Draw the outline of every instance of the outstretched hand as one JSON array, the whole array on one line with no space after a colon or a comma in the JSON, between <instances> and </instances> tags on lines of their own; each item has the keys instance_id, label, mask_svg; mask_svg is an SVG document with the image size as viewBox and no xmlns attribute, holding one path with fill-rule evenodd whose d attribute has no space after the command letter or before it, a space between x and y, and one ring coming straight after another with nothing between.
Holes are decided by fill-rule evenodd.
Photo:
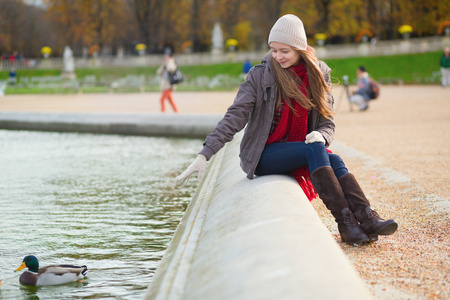
<instances>
[{"instance_id":1,"label":"outstretched hand","mask_svg":"<svg viewBox=\"0 0 450 300\"><path fill-rule=\"evenodd\" d=\"M196 172L200 173L198 175L198 179L201 180L204 174L206 167L206 163L207 161L205 156L201 154L199 154L192 164L181 174L177 177L176 178L177 181L182 182L189 181L191 175Z\"/></svg>"},{"instance_id":2,"label":"outstretched hand","mask_svg":"<svg viewBox=\"0 0 450 300\"><path fill-rule=\"evenodd\" d=\"M313 131L308 134L307 134L305 138L305 142L306 144L318 142L323 143L325 144L325 140L323 136L317 131Z\"/></svg>"}]
</instances>

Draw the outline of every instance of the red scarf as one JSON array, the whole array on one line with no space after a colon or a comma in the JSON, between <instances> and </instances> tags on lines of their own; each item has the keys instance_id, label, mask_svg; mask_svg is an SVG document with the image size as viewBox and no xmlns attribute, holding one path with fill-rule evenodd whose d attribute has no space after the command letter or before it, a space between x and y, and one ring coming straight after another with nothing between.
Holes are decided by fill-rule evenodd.
<instances>
[{"instance_id":1,"label":"red scarf","mask_svg":"<svg viewBox=\"0 0 450 300\"><path fill-rule=\"evenodd\" d=\"M278 142L288 134L287 142L295 142L304 141L307 134L308 116L308 111L299 104L293 99L291 101L296 114L295 115L285 102L279 122L273 133L269 135L266 144L269 144ZM295 178L303 190L310 202L317 197L317 193L314 188L310 180L310 173L308 167L306 166L291 171L292 176ZM309 84L308 79L308 75L305 63L300 64L292 67L288 70L294 73L301 78L302 83L299 87L300 91L305 95L307 95L307 91Z\"/></svg>"}]
</instances>

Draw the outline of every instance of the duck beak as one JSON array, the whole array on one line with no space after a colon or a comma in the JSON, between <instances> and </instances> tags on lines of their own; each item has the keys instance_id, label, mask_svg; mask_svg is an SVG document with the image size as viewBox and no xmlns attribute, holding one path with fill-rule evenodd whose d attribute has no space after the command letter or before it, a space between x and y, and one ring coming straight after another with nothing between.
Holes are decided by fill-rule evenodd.
<instances>
[{"instance_id":1,"label":"duck beak","mask_svg":"<svg viewBox=\"0 0 450 300\"><path fill-rule=\"evenodd\" d=\"M16 269L15 272L18 271L19 271L27 267L25 263L26 262L22 262L21 266Z\"/></svg>"}]
</instances>

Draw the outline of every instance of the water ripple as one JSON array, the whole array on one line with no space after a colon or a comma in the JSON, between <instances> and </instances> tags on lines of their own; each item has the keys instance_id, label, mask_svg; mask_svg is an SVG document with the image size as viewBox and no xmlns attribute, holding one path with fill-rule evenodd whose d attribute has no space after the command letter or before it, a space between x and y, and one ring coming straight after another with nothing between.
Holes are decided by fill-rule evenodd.
<instances>
[{"instance_id":1,"label":"water ripple","mask_svg":"<svg viewBox=\"0 0 450 300\"><path fill-rule=\"evenodd\" d=\"M0 130L0 172L1 242L0 255L2 263L0 278L5 281L0 291L0 299L141 299L195 189L194 182L175 189L174 178L195 156L201 141L197 140L93 135L85 134L50 133ZM63 263L86 264L90 269L87 280L63 286L35 288L22 286L18 283L19 273L13 273L24 257L30 254L36 255L43 264Z\"/></svg>"}]
</instances>

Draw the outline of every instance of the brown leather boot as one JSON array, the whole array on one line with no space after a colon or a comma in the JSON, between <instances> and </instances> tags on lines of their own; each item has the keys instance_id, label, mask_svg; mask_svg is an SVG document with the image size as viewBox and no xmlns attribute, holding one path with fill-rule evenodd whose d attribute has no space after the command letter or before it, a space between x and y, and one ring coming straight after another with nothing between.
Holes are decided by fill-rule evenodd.
<instances>
[{"instance_id":1,"label":"brown leather boot","mask_svg":"<svg viewBox=\"0 0 450 300\"><path fill-rule=\"evenodd\" d=\"M321 167L312 172L310 179L319 196L335 218L338 225L338 229L340 233L342 241L348 244L361 244L369 241L369 238L359 225L349 207L347 200L346 200L341 187L331 167Z\"/></svg>"},{"instance_id":2,"label":"brown leather boot","mask_svg":"<svg viewBox=\"0 0 450 300\"><path fill-rule=\"evenodd\" d=\"M362 228L372 241L377 240L379 235L389 235L394 233L398 229L398 224L392 219L386 221L379 216L377 212L370 207L370 203L367 199L356 179L350 172L340 177L339 180L340 185L352 211L353 211Z\"/></svg>"},{"instance_id":3,"label":"brown leather boot","mask_svg":"<svg viewBox=\"0 0 450 300\"><path fill-rule=\"evenodd\" d=\"M385 220L381 218L375 210L372 210L370 206L369 206L364 209L366 210L360 210L354 213L364 231L369 235L389 235L394 233L398 229L398 224L393 219Z\"/></svg>"}]
</instances>

